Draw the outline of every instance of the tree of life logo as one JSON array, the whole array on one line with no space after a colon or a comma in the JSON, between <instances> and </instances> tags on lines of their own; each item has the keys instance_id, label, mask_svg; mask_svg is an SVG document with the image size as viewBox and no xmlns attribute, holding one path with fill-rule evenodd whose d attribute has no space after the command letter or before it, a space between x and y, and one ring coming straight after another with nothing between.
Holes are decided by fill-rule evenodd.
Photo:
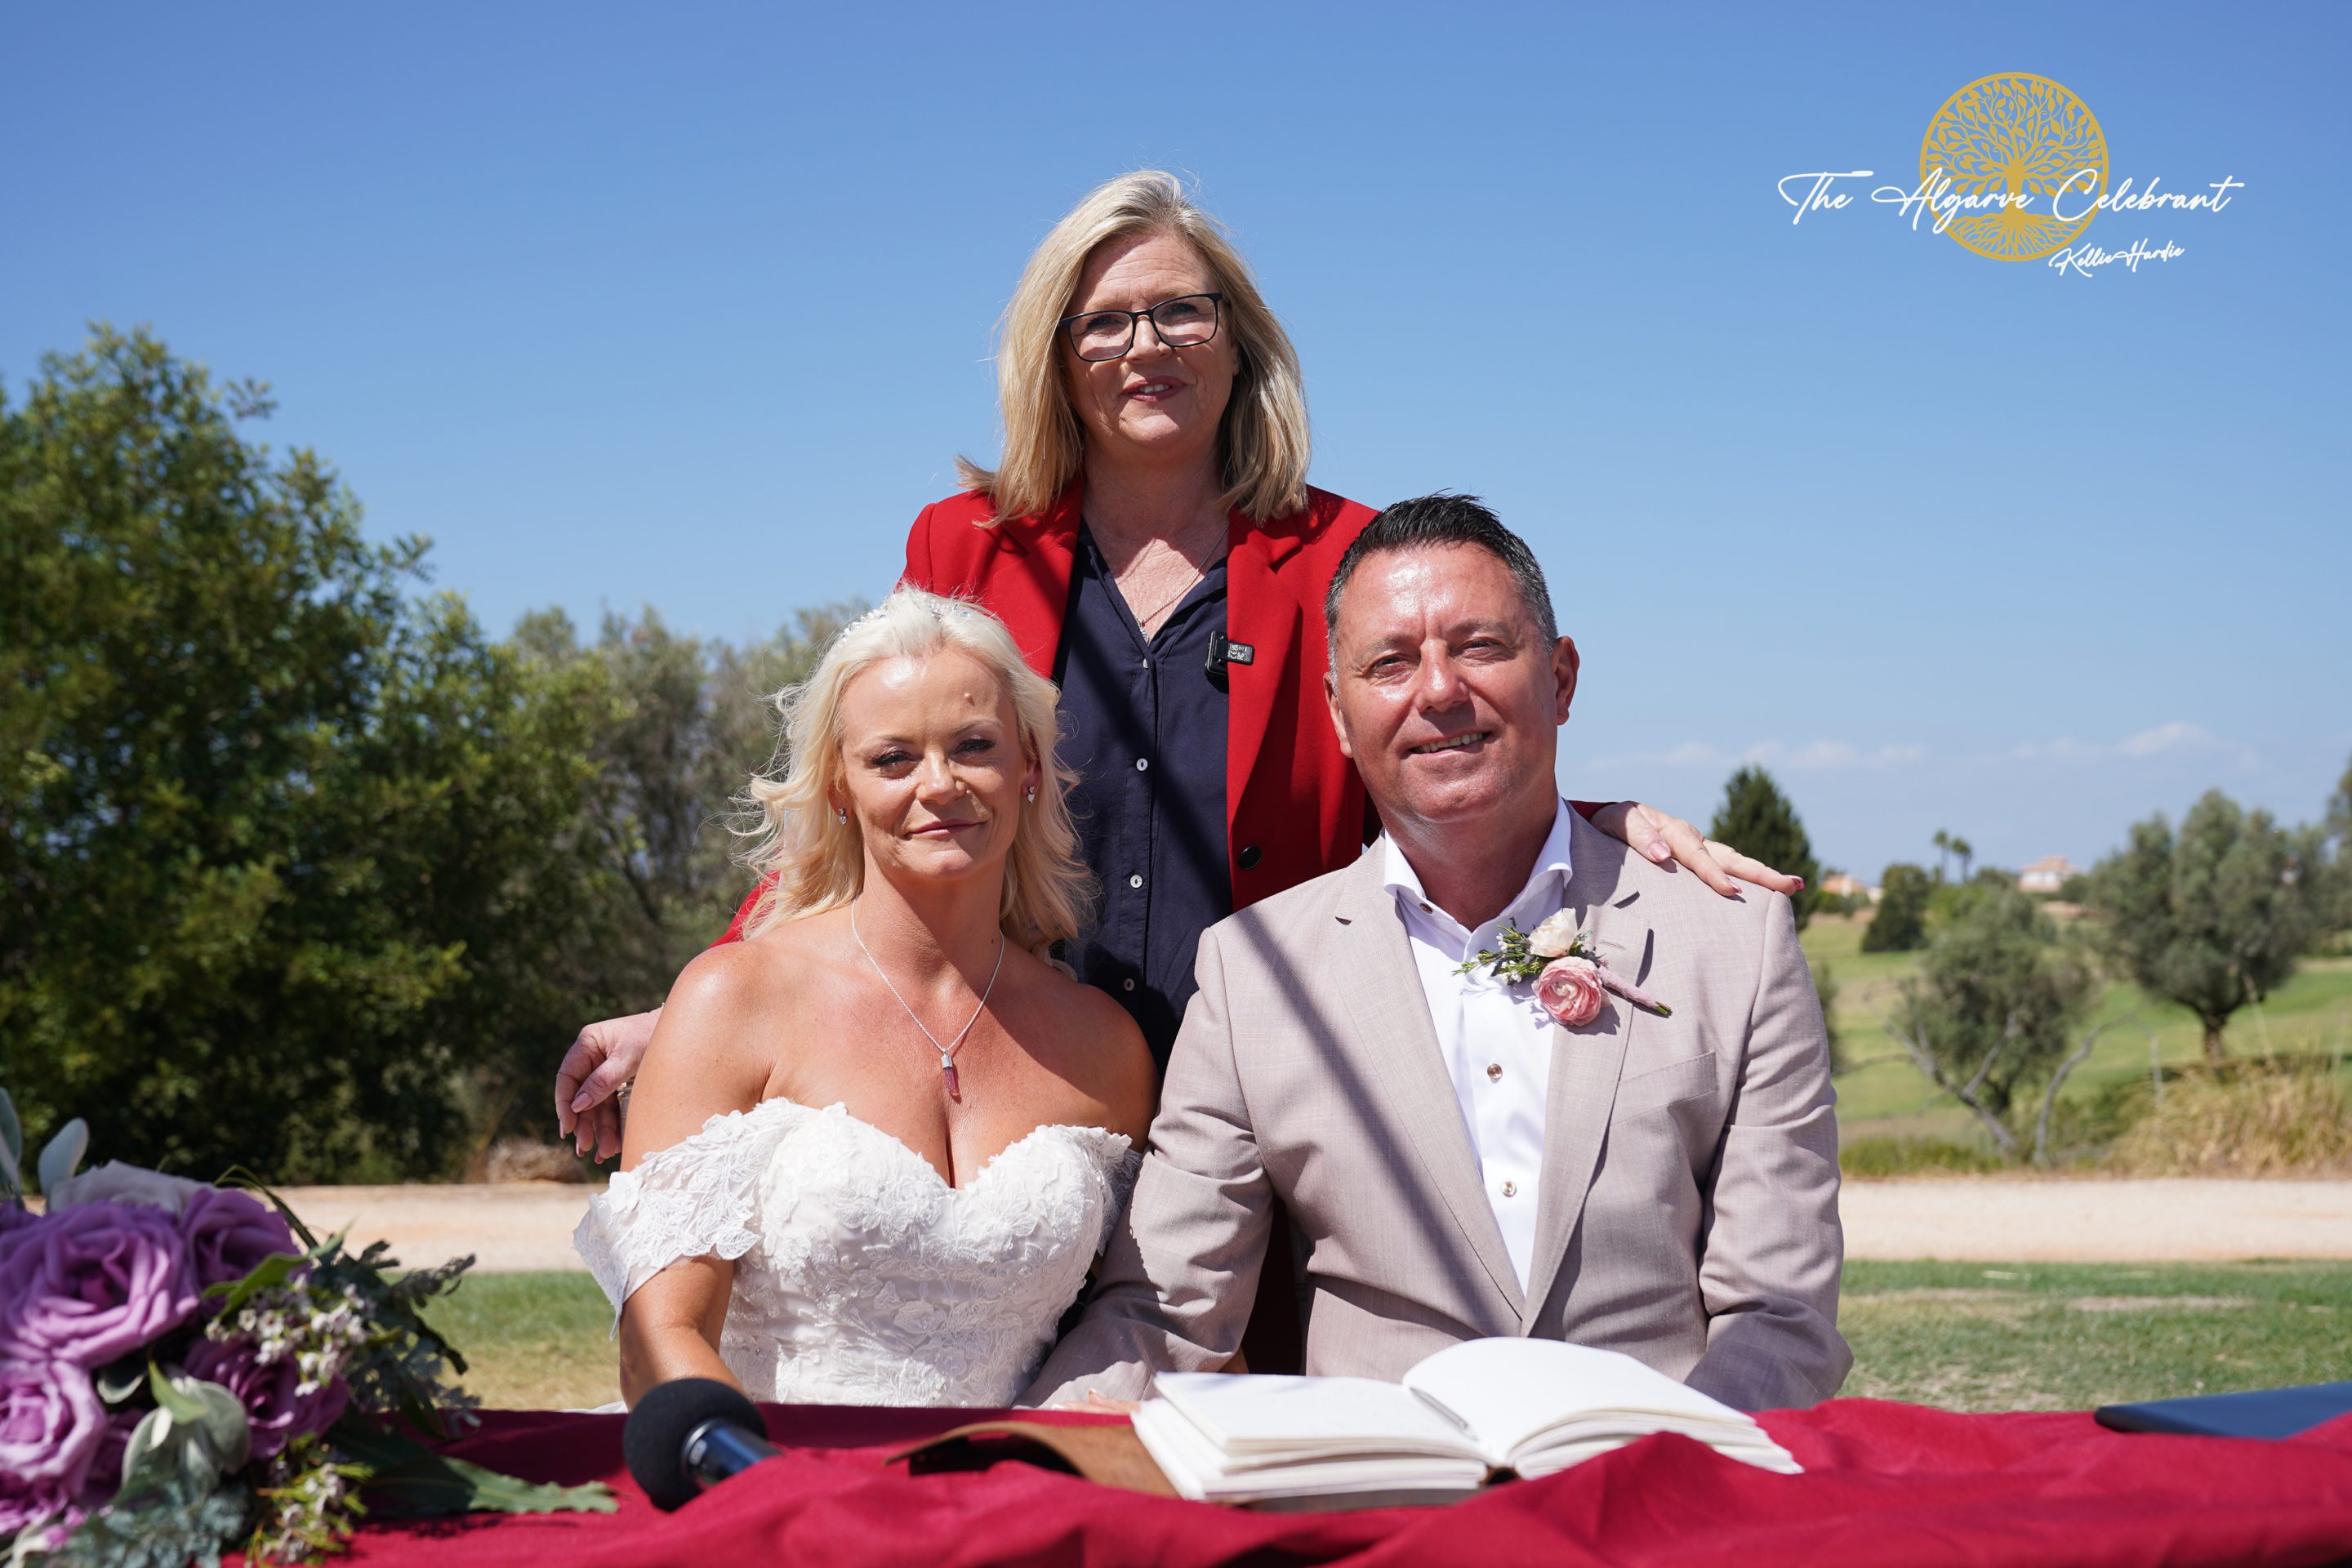
<instances>
[{"instance_id":1,"label":"tree of life logo","mask_svg":"<svg viewBox=\"0 0 2352 1568\"><path fill-rule=\"evenodd\" d=\"M1964 211L1952 218L1947 232L1965 248L2005 261L2043 258L2069 244L2088 225L2107 181L2108 153L2103 132L2085 104L2067 89L2050 79L2026 73L2002 73L1980 78L1955 92L1934 115L1921 144L1920 171L1923 181L1934 180L1938 168L1950 182L1949 195L2005 198L1988 211ZM2069 219L2052 216L2053 198L2063 186Z\"/></svg>"}]
</instances>

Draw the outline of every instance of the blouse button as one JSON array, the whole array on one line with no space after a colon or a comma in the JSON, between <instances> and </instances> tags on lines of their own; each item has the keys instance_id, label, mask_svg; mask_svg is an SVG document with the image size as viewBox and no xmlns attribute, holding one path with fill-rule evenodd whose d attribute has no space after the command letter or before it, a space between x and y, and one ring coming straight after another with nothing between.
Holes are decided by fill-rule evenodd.
<instances>
[{"instance_id":1,"label":"blouse button","mask_svg":"<svg viewBox=\"0 0 2352 1568\"><path fill-rule=\"evenodd\" d=\"M1136 763L1136 769L1139 772L1148 771L1150 764L1148 758L1139 758Z\"/></svg>"},{"instance_id":2,"label":"blouse button","mask_svg":"<svg viewBox=\"0 0 2352 1568\"><path fill-rule=\"evenodd\" d=\"M1139 889L1143 886L1144 879L1140 873L1134 873L1129 876L1129 882L1131 889Z\"/></svg>"},{"instance_id":3,"label":"blouse button","mask_svg":"<svg viewBox=\"0 0 2352 1568\"><path fill-rule=\"evenodd\" d=\"M1507 1180L1502 1184L1501 1190L1502 1195L1507 1198L1516 1196L1516 1184L1514 1181Z\"/></svg>"},{"instance_id":4,"label":"blouse button","mask_svg":"<svg viewBox=\"0 0 2352 1568\"><path fill-rule=\"evenodd\" d=\"M1491 1082L1498 1082L1503 1075L1503 1068L1498 1064L1489 1064L1485 1070L1486 1076Z\"/></svg>"},{"instance_id":5,"label":"blouse button","mask_svg":"<svg viewBox=\"0 0 2352 1568\"><path fill-rule=\"evenodd\" d=\"M1128 977L1122 981L1123 989L1129 992L1135 991L1137 983L1133 977Z\"/></svg>"}]
</instances>

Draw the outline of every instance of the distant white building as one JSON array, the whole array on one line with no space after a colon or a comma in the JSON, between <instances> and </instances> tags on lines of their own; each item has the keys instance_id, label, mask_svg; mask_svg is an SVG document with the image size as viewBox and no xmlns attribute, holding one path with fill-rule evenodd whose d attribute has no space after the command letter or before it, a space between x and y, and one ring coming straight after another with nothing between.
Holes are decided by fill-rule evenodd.
<instances>
[{"instance_id":1,"label":"distant white building","mask_svg":"<svg viewBox=\"0 0 2352 1568\"><path fill-rule=\"evenodd\" d=\"M1865 895L1873 903L1877 900L1879 889L1866 886L1854 877L1843 872L1835 872L1824 879L1821 889L1828 896L1843 898Z\"/></svg>"},{"instance_id":2,"label":"distant white building","mask_svg":"<svg viewBox=\"0 0 2352 1568\"><path fill-rule=\"evenodd\" d=\"M2019 875L2018 887L2023 892L2055 894L2069 879L2080 874L2080 868L2074 867L2063 855L2044 857L2026 867Z\"/></svg>"}]
</instances>

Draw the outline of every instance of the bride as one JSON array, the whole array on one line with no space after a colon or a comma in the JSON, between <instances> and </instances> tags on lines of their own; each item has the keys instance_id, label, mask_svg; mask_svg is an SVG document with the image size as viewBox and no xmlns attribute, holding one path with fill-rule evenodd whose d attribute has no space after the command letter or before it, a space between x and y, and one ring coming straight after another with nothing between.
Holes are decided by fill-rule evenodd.
<instances>
[{"instance_id":1,"label":"bride","mask_svg":"<svg viewBox=\"0 0 2352 1568\"><path fill-rule=\"evenodd\" d=\"M1124 1204L1156 1096L1155 1065L1125 1010L1039 956L1080 926L1087 889L1054 754L1055 689L1024 665L1006 628L983 609L905 588L840 634L810 679L782 694L787 765L751 786L767 825L753 860L777 880L743 942L711 949L686 967L665 1006L630 1105L621 1172L592 1206L574 1240L617 1310L622 1394L632 1404L656 1383L686 1375L724 1379L761 1401L1004 1406L1025 1386Z\"/></svg>"}]
</instances>

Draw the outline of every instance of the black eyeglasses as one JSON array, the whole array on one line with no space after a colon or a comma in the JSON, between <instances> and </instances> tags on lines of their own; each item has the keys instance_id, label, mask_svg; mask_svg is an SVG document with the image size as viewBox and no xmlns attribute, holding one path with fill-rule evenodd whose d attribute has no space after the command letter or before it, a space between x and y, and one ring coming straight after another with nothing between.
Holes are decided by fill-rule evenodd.
<instances>
[{"instance_id":1,"label":"black eyeglasses","mask_svg":"<svg viewBox=\"0 0 2352 1568\"><path fill-rule=\"evenodd\" d=\"M1075 350L1083 361L1098 362L1121 358L1132 350L1139 321L1149 316L1160 343L1172 349L1198 346L1213 341L1220 327L1222 292L1211 292L1170 299L1142 311L1108 309L1087 311L1062 318L1058 325L1065 329Z\"/></svg>"}]
</instances>

